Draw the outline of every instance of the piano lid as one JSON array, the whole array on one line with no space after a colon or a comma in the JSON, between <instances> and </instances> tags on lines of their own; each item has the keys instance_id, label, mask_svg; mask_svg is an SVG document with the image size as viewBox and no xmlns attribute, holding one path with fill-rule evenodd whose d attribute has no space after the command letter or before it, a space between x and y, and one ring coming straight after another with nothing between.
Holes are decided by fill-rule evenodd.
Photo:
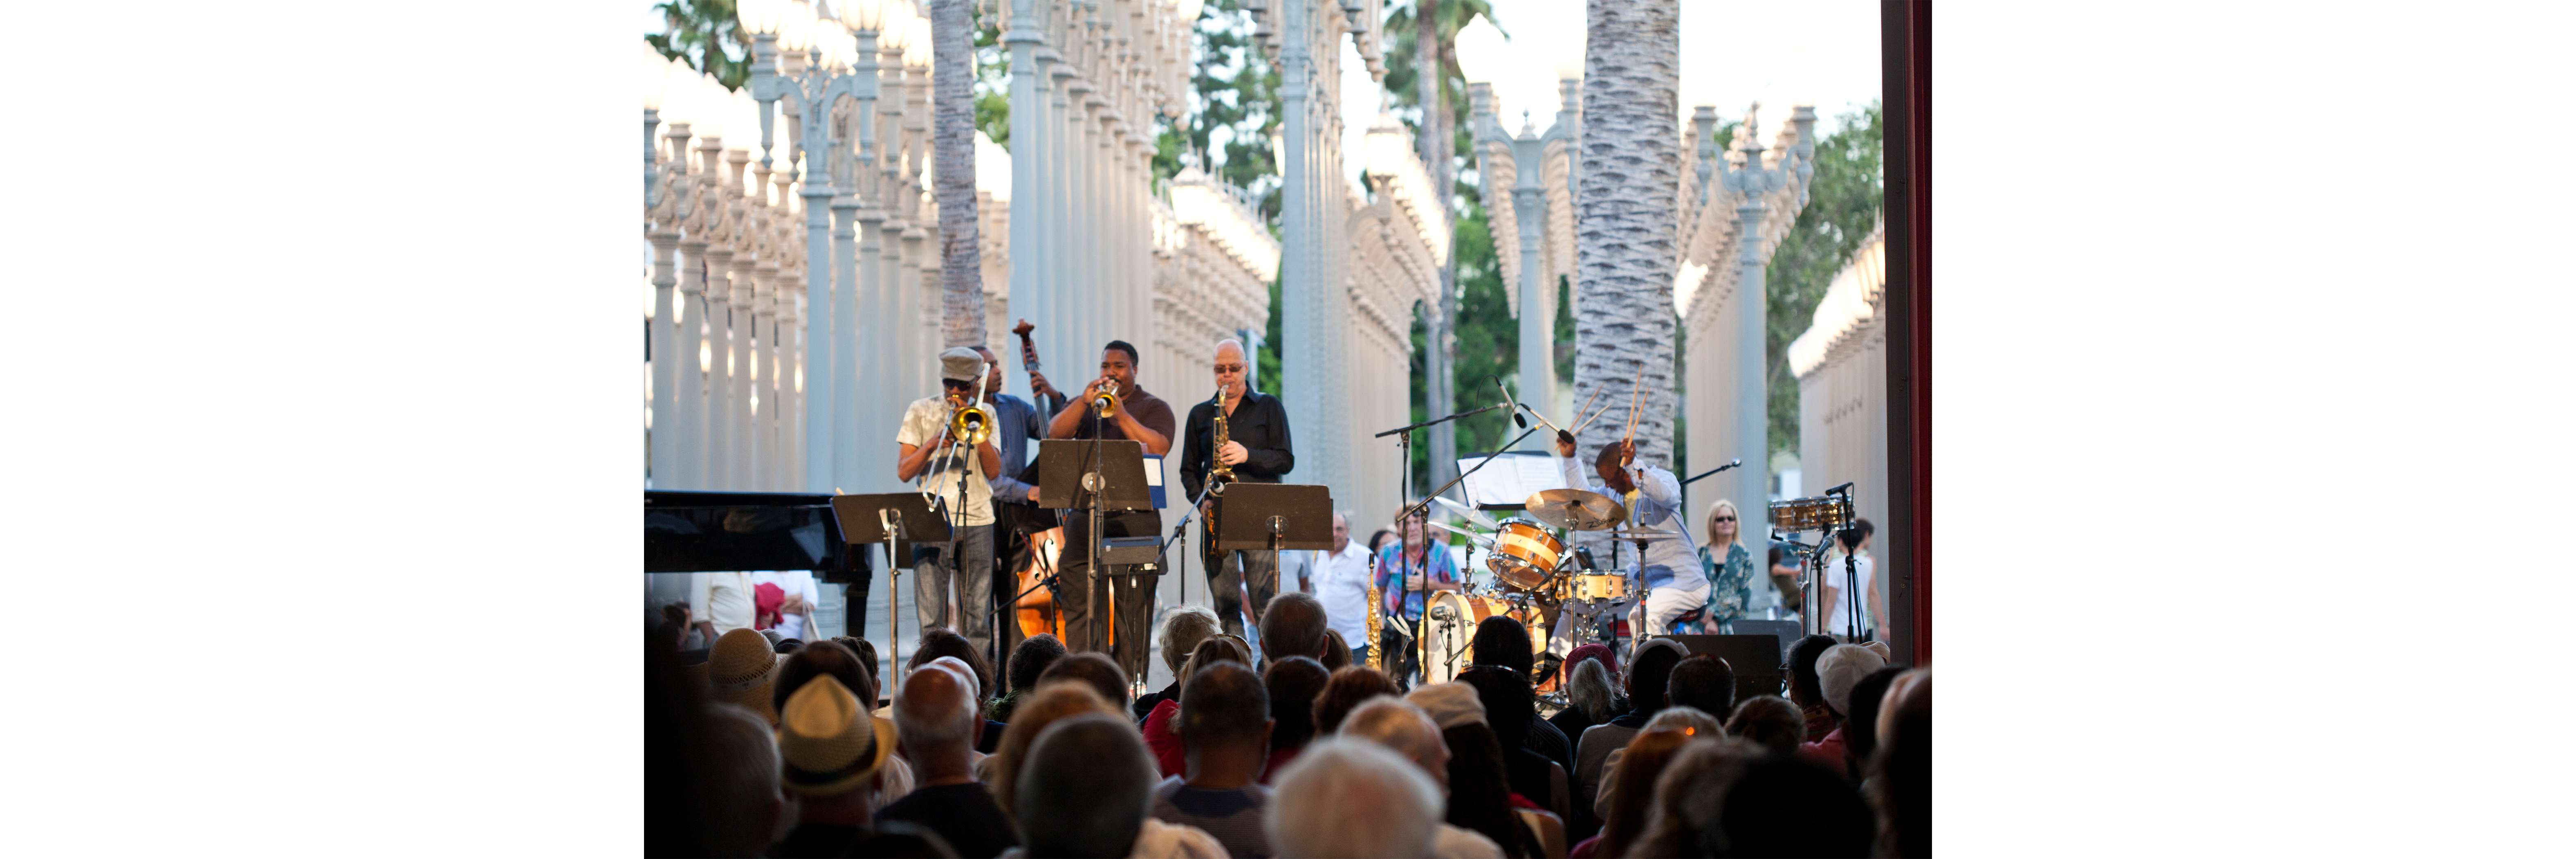
<instances>
[{"instance_id":1,"label":"piano lid","mask_svg":"<svg viewBox=\"0 0 2576 859\"><path fill-rule=\"evenodd\" d=\"M765 570L812 570L829 582L862 569L865 559L843 542L831 510L829 494L711 492L655 490L644 493L645 573L660 573Z\"/></svg>"}]
</instances>

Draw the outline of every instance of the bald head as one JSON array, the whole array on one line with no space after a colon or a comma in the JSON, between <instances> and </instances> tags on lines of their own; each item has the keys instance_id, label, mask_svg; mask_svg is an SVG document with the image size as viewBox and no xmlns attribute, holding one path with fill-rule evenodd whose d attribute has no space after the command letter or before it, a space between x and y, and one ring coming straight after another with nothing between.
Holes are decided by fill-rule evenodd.
<instances>
[{"instance_id":1,"label":"bald head","mask_svg":"<svg viewBox=\"0 0 2576 859\"><path fill-rule=\"evenodd\" d=\"M920 670L906 677L894 701L894 715L902 747L907 757L917 761L952 761L961 765L966 762L982 723L975 701L975 682L969 669L944 665L952 660L940 659L925 667L939 670Z\"/></svg>"},{"instance_id":2,"label":"bald head","mask_svg":"<svg viewBox=\"0 0 2576 859\"><path fill-rule=\"evenodd\" d=\"M1418 706L1390 695L1366 701L1353 710L1342 722L1338 735L1378 743L1411 760L1445 790L1449 751L1436 723Z\"/></svg>"},{"instance_id":3,"label":"bald head","mask_svg":"<svg viewBox=\"0 0 2576 859\"><path fill-rule=\"evenodd\" d=\"M1215 379L1230 401L1239 398L1244 394L1244 381L1247 377L1250 366L1245 350L1237 340L1225 339L1217 344L1212 360Z\"/></svg>"}]
</instances>

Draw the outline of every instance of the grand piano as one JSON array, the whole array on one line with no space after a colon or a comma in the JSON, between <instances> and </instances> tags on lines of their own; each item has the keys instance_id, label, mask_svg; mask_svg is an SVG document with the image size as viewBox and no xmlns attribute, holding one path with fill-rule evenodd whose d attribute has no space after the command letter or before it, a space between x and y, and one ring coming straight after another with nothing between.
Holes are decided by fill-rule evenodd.
<instances>
[{"instance_id":1,"label":"grand piano","mask_svg":"<svg viewBox=\"0 0 2576 859\"><path fill-rule=\"evenodd\" d=\"M811 570L818 581L849 584L844 597L854 603L846 612L849 636L864 636L865 604L873 568L868 550L847 544L832 513L830 494L724 492L649 490L644 493L645 573L727 572L749 570Z\"/></svg>"}]
</instances>

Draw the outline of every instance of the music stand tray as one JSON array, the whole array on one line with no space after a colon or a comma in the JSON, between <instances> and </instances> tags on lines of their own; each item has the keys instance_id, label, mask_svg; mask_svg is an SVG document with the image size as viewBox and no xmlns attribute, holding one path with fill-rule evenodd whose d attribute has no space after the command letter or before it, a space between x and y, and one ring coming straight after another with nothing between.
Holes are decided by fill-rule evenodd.
<instances>
[{"instance_id":1,"label":"music stand tray","mask_svg":"<svg viewBox=\"0 0 2576 859\"><path fill-rule=\"evenodd\" d=\"M1113 439L1109 440L1042 440L1039 460L1038 507L1050 509L1088 509L1089 495L1080 489L1082 477L1096 449L1106 466L1101 470L1107 480L1101 507L1107 511L1155 509L1145 474L1142 443L1133 440Z\"/></svg>"},{"instance_id":2,"label":"music stand tray","mask_svg":"<svg viewBox=\"0 0 2576 859\"><path fill-rule=\"evenodd\" d=\"M1218 532L1215 537L1216 550L1330 550L1332 546L1331 527L1332 505L1328 487L1320 485L1294 485L1241 482L1229 485L1217 503ZM1281 529L1275 535L1271 527L1271 519L1278 518Z\"/></svg>"},{"instance_id":3,"label":"music stand tray","mask_svg":"<svg viewBox=\"0 0 2576 859\"><path fill-rule=\"evenodd\" d=\"M951 538L945 518L933 510L929 501L919 492L895 493L833 496L831 504L835 517L847 542L851 544L865 544L891 541L900 544L889 551L889 558L906 543L945 543ZM877 514L882 510L896 511L904 534L889 535Z\"/></svg>"}]
</instances>

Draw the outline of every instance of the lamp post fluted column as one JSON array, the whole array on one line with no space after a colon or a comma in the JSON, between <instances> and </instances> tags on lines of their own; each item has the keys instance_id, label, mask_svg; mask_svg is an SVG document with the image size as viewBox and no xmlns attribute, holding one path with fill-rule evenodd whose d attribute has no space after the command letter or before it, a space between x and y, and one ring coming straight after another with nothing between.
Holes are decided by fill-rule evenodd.
<instances>
[{"instance_id":1,"label":"lamp post fluted column","mask_svg":"<svg viewBox=\"0 0 2576 859\"><path fill-rule=\"evenodd\" d=\"M655 251L652 283L655 293L655 310L649 326L648 355L652 365L652 424L649 445L649 480L656 489L678 487L676 471L681 448L676 415L682 362L677 357L674 287L677 283L675 256L682 238L678 223L687 216L689 199L683 174L675 167L665 167L661 180L662 196L655 201L653 224L647 237Z\"/></svg>"},{"instance_id":2,"label":"lamp post fluted column","mask_svg":"<svg viewBox=\"0 0 2576 859\"><path fill-rule=\"evenodd\" d=\"M1736 209L1739 239L1737 262L1739 269L1735 320L1737 373L1736 455L1745 461L1736 478L1738 506L1767 504L1769 489L1767 366L1765 355L1766 290L1761 227L1768 210L1764 197L1782 187L1786 178L1778 168L1764 168L1758 130L1758 102L1751 107L1737 135L1743 166L1725 171L1724 187L1743 196Z\"/></svg>"},{"instance_id":3,"label":"lamp post fluted column","mask_svg":"<svg viewBox=\"0 0 2576 859\"><path fill-rule=\"evenodd\" d=\"M1048 95L1041 91L1045 77L1038 58L1046 44L1039 18L1043 8L1038 0L1011 0L1009 28L1000 38L1009 54L1011 115L1009 133L1014 207L1021 207L1009 221L1009 246L1018 260L1009 270L1008 307L1016 317L1049 320L1049 299L1039 277L1043 269L1034 262L1044 258L1044 213L1051 203L1048 183L1029 179L1044 177L1044 153L1048 145L1044 128ZM1004 361L1011 366L1012 390L1031 391L1027 374L1017 361ZM1031 402L1041 402L1032 393Z\"/></svg>"}]
</instances>

